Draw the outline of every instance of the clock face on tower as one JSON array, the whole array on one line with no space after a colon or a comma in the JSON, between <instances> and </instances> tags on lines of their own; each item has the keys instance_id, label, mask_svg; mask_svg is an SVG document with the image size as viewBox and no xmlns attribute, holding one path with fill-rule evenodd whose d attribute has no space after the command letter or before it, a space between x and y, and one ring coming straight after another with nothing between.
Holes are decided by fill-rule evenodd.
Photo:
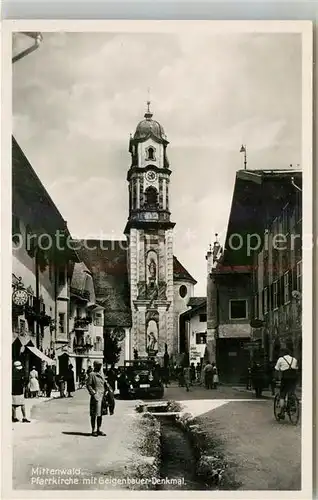
<instances>
[{"instance_id":1,"label":"clock face on tower","mask_svg":"<svg viewBox=\"0 0 318 500\"><path fill-rule=\"evenodd\" d=\"M156 180L157 176L157 174L153 171L151 170L146 173L146 180L150 182L154 182Z\"/></svg>"}]
</instances>

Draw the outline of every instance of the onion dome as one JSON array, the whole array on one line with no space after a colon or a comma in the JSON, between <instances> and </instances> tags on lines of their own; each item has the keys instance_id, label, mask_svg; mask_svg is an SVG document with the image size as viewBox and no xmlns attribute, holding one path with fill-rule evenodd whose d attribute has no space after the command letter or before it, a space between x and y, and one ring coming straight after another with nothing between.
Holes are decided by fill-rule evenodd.
<instances>
[{"instance_id":1,"label":"onion dome","mask_svg":"<svg viewBox=\"0 0 318 500\"><path fill-rule=\"evenodd\" d=\"M163 128L158 121L152 119L153 114L150 110L150 103L148 100L147 105L147 110L144 116L145 119L139 122L137 126L136 131L134 135L134 140L143 141L147 139L151 136L160 141L167 142L167 139Z\"/></svg>"}]
</instances>

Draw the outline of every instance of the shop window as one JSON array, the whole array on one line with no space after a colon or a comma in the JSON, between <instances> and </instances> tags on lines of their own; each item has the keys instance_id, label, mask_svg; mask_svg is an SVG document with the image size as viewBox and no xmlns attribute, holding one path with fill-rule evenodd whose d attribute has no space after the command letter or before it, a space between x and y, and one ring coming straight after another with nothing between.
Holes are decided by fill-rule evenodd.
<instances>
[{"instance_id":1,"label":"shop window","mask_svg":"<svg viewBox=\"0 0 318 500\"><path fill-rule=\"evenodd\" d=\"M247 300L245 299L231 299L229 303L229 315L231 320L240 320L247 319Z\"/></svg>"},{"instance_id":2,"label":"shop window","mask_svg":"<svg viewBox=\"0 0 318 500\"><path fill-rule=\"evenodd\" d=\"M207 320L207 314L200 314L199 317L199 321L202 322L206 322Z\"/></svg>"},{"instance_id":3,"label":"shop window","mask_svg":"<svg viewBox=\"0 0 318 500\"><path fill-rule=\"evenodd\" d=\"M197 345L202 344L206 344L207 342L207 334L206 332L204 333L197 333L196 336L196 343Z\"/></svg>"}]
</instances>

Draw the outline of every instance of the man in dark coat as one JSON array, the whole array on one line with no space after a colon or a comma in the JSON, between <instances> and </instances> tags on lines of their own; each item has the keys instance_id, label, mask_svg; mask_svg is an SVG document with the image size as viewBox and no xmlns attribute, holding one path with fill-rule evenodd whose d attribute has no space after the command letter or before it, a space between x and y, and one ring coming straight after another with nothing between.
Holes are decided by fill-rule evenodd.
<instances>
[{"instance_id":1,"label":"man in dark coat","mask_svg":"<svg viewBox=\"0 0 318 500\"><path fill-rule=\"evenodd\" d=\"M70 364L68 368L67 377L67 389L68 397L73 397L71 393L74 392L75 392L75 380L73 368L73 365Z\"/></svg>"},{"instance_id":2,"label":"man in dark coat","mask_svg":"<svg viewBox=\"0 0 318 500\"><path fill-rule=\"evenodd\" d=\"M54 373L52 367L49 365L48 365L45 371L45 383L46 397L51 397L51 393L54 386Z\"/></svg>"}]
</instances>

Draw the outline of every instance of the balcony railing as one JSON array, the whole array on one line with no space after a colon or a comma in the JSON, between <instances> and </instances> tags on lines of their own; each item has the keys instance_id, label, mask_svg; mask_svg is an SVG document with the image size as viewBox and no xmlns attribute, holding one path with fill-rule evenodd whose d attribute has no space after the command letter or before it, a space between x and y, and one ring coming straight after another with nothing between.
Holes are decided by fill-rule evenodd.
<instances>
[{"instance_id":1,"label":"balcony railing","mask_svg":"<svg viewBox=\"0 0 318 500\"><path fill-rule=\"evenodd\" d=\"M84 290L78 289L74 287L71 287L70 290L71 295L75 295L88 301L90 300L90 293L88 290Z\"/></svg>"},{"instance_id":2,"label":"balcony railing","mask_svg":"<svg viewBox=\"0 0 318 500\"><path fill-rule=\"evenodd\" d=\"M92 318L88 317L83 317L85 318L75 318L74 323L74 329L79 330L87 331L89 326L92 322Z\"/></svg>"}]
</instances>

